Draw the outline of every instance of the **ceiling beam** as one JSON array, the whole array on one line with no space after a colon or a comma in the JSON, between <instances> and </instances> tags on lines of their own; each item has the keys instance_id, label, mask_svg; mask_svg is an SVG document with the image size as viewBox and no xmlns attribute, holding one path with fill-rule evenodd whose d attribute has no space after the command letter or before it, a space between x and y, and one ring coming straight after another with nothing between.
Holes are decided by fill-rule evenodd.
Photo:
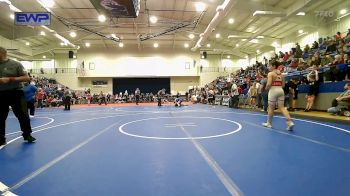
<instances>
[{"instance_id":1,"label":"ceiling beam","mask_svg":"<svg viewBox=\"0 0 350 196\"><path fill-rule=\"evenodd\" d=\"M269 23L265 25L261 29L248 39L242 43L241 44L243 45L247 43L248 43L249 40L252 39L256 38L257 35L262 35L272 27L278 25L292 17L296 15L298 12L303 11L304 8L309 6L317 2L324 1L328 1L326 0L297 0L296 2L286 9L286 15L287 16L283 17L272 18L270 23Z\"/></svg>"},{"instance_id":2,"label":"ceiling beam","mask_svg":"<svg viewBox=\"0 0 350 196\"><path fill-rule=\"evenodd\" d=\"M10 40L4 37L0 36L0 46L1 46L9 50L9 52L10 54L12 50L13 51L17 53L21 53L25 55L31 56L32 54L33 53L31 48L27 46L26 46L22 43L14 40Z\"/></svg>"},{"instance_id":3,"label":"ceiling beam","mask_svg":"<svg viewBox=\"0 0 350 196\"><path fill-rule=\"evenodd\" d=\"M173 34L173 38L172 47L175 48L175 44L176 34L176 33ZM173 0L173 5L172 6L174 10L176 7L177 0L175 0L174 2ZM174 17L175 12L173 12L172 15L171 19L175 18ZM187 3L187 1L184 6L183 10L185 10ZM182 19L183 19L184 13L183 11L182 15ZM163 2L165 2L164 0Z\"/></svg>"}]
</instances>

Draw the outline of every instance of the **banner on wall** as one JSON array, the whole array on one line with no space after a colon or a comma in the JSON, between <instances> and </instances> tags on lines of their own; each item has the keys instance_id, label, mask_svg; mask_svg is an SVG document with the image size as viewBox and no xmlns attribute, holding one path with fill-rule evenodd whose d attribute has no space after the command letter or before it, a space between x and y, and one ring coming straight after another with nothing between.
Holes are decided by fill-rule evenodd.
<instances>
[{"instance_id":1,"label":"banner on wall","mask_svg":"<svg viewBox=\"0 0 350 196\"><path fill-rule=\"evenodd\" d=\"M22 26L47 26L51 25L51 13L47 12L15 12L15 19L14 21L15 25Z\"/></svg>"},{"instance_id":2,"label":"banner on wall","mask_svg":"<svg viewBox=\"0 0 350 196\"><path fill-rule=\"evenodd\" d=\"M90 1L97 10L101 13L106 13L104 14L111 16L109 17L128 18L135 18L139 15L140 7L140 0L90 0Z\"/></svg>"},{"instance_id":3,"label":"banner on wall","mask_svg":"<svg viewBox=\"0 0 350 196\"><path fill-rule=\"evenodd\" d=\"M102 80L93 80L92 82L92 86L96 88L104 88L108 86L108 81Z\"/></svg>"}]
</instances>

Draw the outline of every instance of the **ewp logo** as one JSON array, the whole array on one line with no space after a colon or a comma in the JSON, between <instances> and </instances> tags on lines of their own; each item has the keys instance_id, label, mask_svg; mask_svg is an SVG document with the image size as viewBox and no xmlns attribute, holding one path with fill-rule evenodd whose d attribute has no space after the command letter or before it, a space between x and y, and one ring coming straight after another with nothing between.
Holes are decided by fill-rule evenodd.
<instances>
[{"instance_id":1,"label":"ewp logo","mask_svg":"<svg viewBox=\"0 0 350 196\"><path fill-rule=\"evenodd\" d=\"M35 26L39 26L43 25L47 26L51 24L51 15L49 12L37 13L16 12L15 15L15 24L18 25L24 25Z\"/></svg>"}]
</instances>

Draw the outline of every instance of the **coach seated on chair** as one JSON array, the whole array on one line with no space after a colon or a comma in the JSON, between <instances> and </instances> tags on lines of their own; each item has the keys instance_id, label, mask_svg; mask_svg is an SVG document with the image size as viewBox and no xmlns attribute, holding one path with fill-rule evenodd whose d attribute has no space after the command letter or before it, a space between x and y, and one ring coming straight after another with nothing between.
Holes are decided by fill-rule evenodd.
<instances>
[{"instance_id":1,"label":"coach seated on chair","mask_svg":"<svg viewBox=\"0 0 350 196\"><path fill-rule=\"evenodd\" d=\"M339 95L339 96L332 101L332 107L327 110L330 113L334 113L334 114L338 113L340 109L338 105L342 106L346 105L350 106L350 83L346 83L344 87L345 91Z\"/></svg>"}]
</instances>

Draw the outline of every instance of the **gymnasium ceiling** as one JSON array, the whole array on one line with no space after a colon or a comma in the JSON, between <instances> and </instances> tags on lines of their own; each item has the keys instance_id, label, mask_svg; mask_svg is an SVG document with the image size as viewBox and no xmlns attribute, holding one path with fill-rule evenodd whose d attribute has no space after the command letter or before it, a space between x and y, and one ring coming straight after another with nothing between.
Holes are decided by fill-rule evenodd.
<instances>
[{"instance_id":1,"label":"gymnasium ceiling","mask_svg":"<svg viewBox=\"0 0 350 196\"><path fill-rule=\"evenodd\" d=\"M104 22L98 22L99 13L89 0L54 0L55 4L50 10L55 16L59 16L69 21L109 37L112 33L121 38L125 48L133 48L141 50L145 50L152 47L155 42L159 43L159 48L171 48L189 50L195 46L200 34L204 31L215 15L217 6L223 4L224 0L141 0L141 9L138 18L109 18ZM248 54L255 54L257 50L262 51L272 50L272 42L280 43L282 38L299 36L297 31L301 29L305 32L315 32L320 26L324 27L339 16L339 10L350 7L350 1L340 0L234 0L233 6L226 15L197 51L207 50L212 53L222 53L242 56ZM39 55L50 50L65 49L72 49L72 45L62 46L61 41L48 29L41 27L15 26L9 15L13 13L6 2L10 1L12 5L24 12L36 12L49 11L36 0L0 0L0 35L11 40L15 40L24 45L29 42L34 55ZM53 16L52 24L49 28L70 41L76 47L86 48L85 43L91 43L90 48L101 48L110 49L119 48L119 43L110 40L76 26L65 25ZM171 27L192 23L188 26L145 41L140 41L139 38L148 34L153 35L164 32ZM268 10L282 13L282 15L252 15L256 10ZM334 11L334 17L318 17L315 13L321 10ZM196 11L196 2L204 2L207 6L203 12ZM156 16L159 20L154 24L150 22L150 16ZM73 30L77 35L74 39L69 35ZM305 12L306 16L296 16L300 12ZM41 31L46 31L46 36L39 35ZM228 22L230 18L234 19L233 25ZM190 33L195 35L194 39L189 38ZM219 32L220 38L215 37ZM188 48L183 47L187 42ZM228 38L230 34L234 38ZM258 36L264 36L258 40Z\"/></svg>"}]
</instances>

